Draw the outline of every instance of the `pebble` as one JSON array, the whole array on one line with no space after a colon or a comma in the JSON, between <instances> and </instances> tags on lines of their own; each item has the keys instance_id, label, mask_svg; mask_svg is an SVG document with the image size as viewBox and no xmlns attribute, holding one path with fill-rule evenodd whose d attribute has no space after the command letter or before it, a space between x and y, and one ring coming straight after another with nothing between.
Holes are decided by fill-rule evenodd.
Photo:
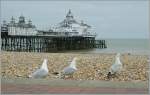
<instances>
[{"instance_id":1,"label":"pebble","mask_svg":"<svg viewBox=\"0 0 150 95\"><path fill-rule=\"evenodd\" d=\"M55 76L55 73L57 73L61 71L67 66L69 65L68 62L74 58L72 57L76 57L78 58L77 62L77 66L78 70L73 74L73 76L72 80L108 80L107 75L108 72L110 67L113 63L115 58L115 54L83 54L63 53L37 53L17 52L2 52L1 55L1 67L2 77L9 78L19 78L17 77L25 78L35 70L40 67L42 63L44 58L47 58L48 60L48 65L49 73L47 77L45 78L50 79L57 79L59 78L57 74ZM135 55L123 54L121 57L121 61L123 64L124 69L118 75L117 73L117 77L113 77L113 78L109 80L114 81L131 81L135 80L140 81L144 81L148 80L148 74L149 68L147 60L148 60L148 56L144 55Z\"/></svg>"}]
</instances>

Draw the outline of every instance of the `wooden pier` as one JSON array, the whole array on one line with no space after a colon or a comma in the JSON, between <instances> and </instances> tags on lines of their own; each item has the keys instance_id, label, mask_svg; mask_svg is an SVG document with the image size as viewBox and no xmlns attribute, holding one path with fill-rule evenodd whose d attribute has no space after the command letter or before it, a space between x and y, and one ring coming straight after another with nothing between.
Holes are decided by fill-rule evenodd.
<instances>
[{"instance_id":1,"label":"wooden pier","mask_svg":"<svg viewBox=\"0 0 150 95\"><path fill-rule=\"evenodd\" d=\"M10 35L4 36L5 35L1 36L1 50L8 51L18 51L35 52L53 52L67 50L79 50L83 49L98 48L107 48L105 41L106 40L95 40L95 37L90 37L74 36L42 36L14 36Z\"/></svg>"},{"instance_id":2,"label":"wooden pier","mask_svg":"<svg viewBox=\"0 0 150 95\"><path fill-rule=\"evenodd\" d=\"M84 49L101 48L107 48L105 40L95 40L96 34L95 32L90 29L93 28L89 25L83 22L84 21L79 22L75 19L71 11L72 10L69 10L64 20L59 23L53 27L47 30L37 30L36 26L32 24L32 22L30 19L27 24L24 16L21 15L18 19L18 21L17 23L13 17L12 16L10 23L8 23L4 20L2 25L1 26L1 50L8 51L17 51L36 52L55 52L59 51L78 50Z\"/></svg>"}]
</instances>

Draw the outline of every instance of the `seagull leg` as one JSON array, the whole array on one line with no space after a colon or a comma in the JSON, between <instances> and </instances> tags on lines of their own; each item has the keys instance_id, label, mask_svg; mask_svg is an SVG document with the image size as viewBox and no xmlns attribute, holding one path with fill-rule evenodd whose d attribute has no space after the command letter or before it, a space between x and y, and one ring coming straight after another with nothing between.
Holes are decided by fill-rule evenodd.
<instances>
[{"instance_id":1,"label":"seagull leg","mask_svg":"<svg viewBox=\"0 0 150 95\"><path fill-rule=\"evenodd\" d=\"M119 76L118 73L115 73L115 77L119 78L117 77Z\"/></svg>"},{"instance_id":2,"label":"seagull leg","mask_svg":"<svg viewBox=\"0 0 150 95\"><path fill-rule=\"evenodd\" d=\"M63 79L66 79L66 75L63 75Z\"/></svg>"},{"instance_id":3,"label":"seagull leg","mask_svg":"<svg viewBox=\"0 0 150 95\"><path fill-rule=\"evenodd\" d=\"M66 78L70 79L71 77L71 75L67 75L69 76Z\"/></svg>"},{"instance_id":4,"label":"seagull leg","mask_svg":"<svg viewBox=\"0 0 150 95\"><path fill-rule=\"evenodd\" d=\"M115 71L112 75L112 79L113 78L117 77L117 73Z\"/></svg>"},{"instance_id":5,"label":"seagull leg","mask_svg":"<svg viewBox=\"0 0 150 95\"><path fill-rule=\"evenodd\" d=\"M58 75L60 79L64 76L63 75L60 71Z\"/></svg>"},{"instance_id":6,"label":"seagull leg","mask_svg":"<svg viewBox=\"0 0 150 95\"><path fill-rule=\"evenodd\" d=\"M73 79L73 74L71 75L72 77L71 78Z\"/></svg>"},{"instance_id":7,"label":"seagull leg","mask_svg":"<svg viewBox=\"0 0 150 95\"><path fill-rule=\"evenodd\" d=\"M63 74L61 74L59 75L60 79L65 79L65 75Z\"/></svg>"},{"instance_id":8,"label":"seagull leg","mask_svg":"<svg viewBox=\"0 0 150 95\"><path fill-rule=\"evenodd\" d=\"M71 73L70 75L68 75L67 79L68 77L68 79L72 79L73 77Z\"/></svg>"}]
</instances>

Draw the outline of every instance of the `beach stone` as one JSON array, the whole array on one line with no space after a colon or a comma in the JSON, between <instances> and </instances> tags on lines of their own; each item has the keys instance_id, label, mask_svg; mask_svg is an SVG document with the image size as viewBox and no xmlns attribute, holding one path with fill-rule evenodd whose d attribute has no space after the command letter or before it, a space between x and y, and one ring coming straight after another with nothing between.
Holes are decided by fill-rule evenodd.
<instances>
[{"instance_id":1,"label":"beach stone","mask_svg":"<svg viewBox=\"0 0 150 95\"><path fill-rule=\"evenodd\" d=\"M22 53L14 52L2 52L1 59L1 65L2 77L9 78L28 78L29 73L30 74L37 69L40 68L41 64L42 63L44 58L47 58L48 60L48 65L49 73L46 79L57 79L60 77L56 74L61 71L67 66L69 65L69 63L73 58L74 57L78 57L77 64L77 68L78 70L73 74L73 78L69 78L69 79L76 80L106 80L108 81L107 75L110 67L113 63L115 59L115 54L83 54L63 53L34 53L20 52ZM137 80L144 81L148 80L149 66L147 59L148 61L148 56L144 55L135 55L131 54L131 55L126 54L122 54L121 59L122 64L123 62L123 69L120 73L113 77L108 80L111 81L128 81Z\"/></svg>"}]
</instances>

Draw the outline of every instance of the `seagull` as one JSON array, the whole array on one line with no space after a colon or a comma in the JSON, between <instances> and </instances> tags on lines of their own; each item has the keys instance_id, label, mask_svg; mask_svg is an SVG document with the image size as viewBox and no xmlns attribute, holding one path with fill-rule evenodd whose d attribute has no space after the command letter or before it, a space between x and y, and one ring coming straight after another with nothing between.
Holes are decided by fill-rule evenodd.
<instances>
[{"instance_id":1,"label":"seagull","mask_svg":"<svg viewBox=\"0 0 150 95\"><path fill-rule=\"evenodd\" d=\"M120 60L120 53L117 53L115 61L115 63L111 66L108 74L107 76L109 79L111 75L115 75L116 73L120 72L123 67L122 68L122 64Z\"/></svg>"},{"instance_id":2,"label":"seagull","mask_svg":"<svg viewBox=\"0 0 150 95\"><path fill-rule=\"evenodd\" d=\"M30 75L29 74L29 79L30 77L33 78L43 78L47 76L49 71L48 72L48 67L47 66L48 60L46 59L44 59L42 66L41 65L40 69L38 69L33 73Z\"/></svg>"},{"instance_id":3,"label":"seagull","mask_svg":"<svg viewBox=\"0 0 150 95\"><path fill-rule=\"evenodd\" d=\"M76 62L77 58L75 56L72 61L69 66L68 66L63 69L63 75L74 75L72 74L77 70L76 66ZM72 76L72 77L73 77L74 76Z\"/></svg>"}]
</instances>

